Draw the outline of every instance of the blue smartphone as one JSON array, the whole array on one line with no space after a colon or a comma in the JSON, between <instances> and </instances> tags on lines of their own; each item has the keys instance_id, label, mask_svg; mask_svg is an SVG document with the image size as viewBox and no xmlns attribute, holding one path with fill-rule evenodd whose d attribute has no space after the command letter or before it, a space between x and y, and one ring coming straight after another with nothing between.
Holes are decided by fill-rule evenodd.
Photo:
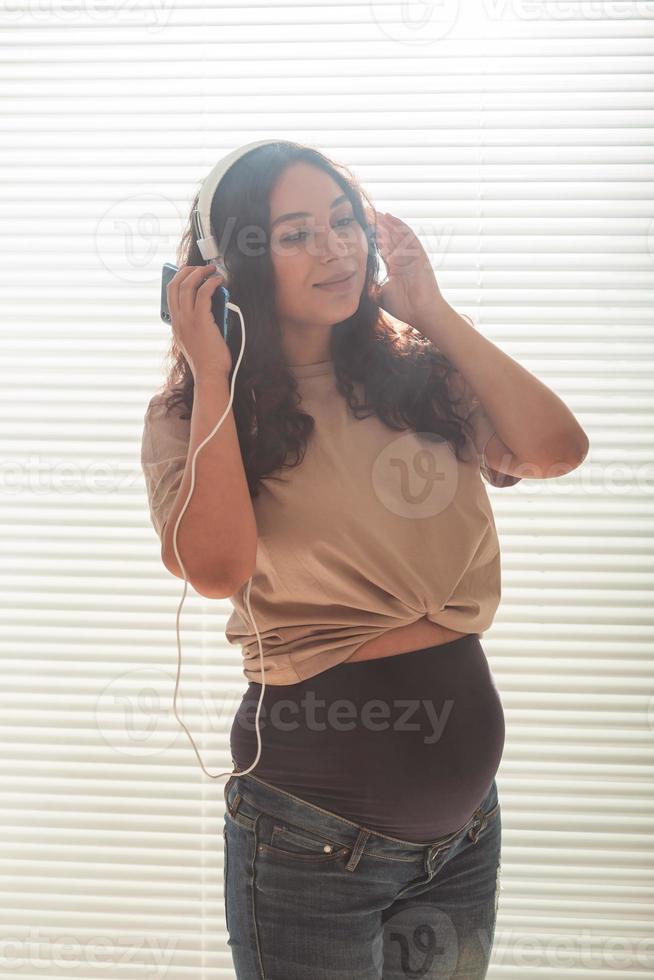
<instances>
[{"instance_id":1,"label":"blue smartphone","mask_svg":"<svg viewBox=\"0 0 654 980\"><path fill-rule=\"evenodd\" d=\"M227 316L227 305L229 298L229 293L226 287L222 285L212 293L212 313L215 321L221 331L223 338L227 343L229 327ZM162 269L160 312L161 319L167 324L171 325L171 317L167 299L167 287L178 270L177 266L168 262L164 262Z\"/></svg>"}]
</instances>

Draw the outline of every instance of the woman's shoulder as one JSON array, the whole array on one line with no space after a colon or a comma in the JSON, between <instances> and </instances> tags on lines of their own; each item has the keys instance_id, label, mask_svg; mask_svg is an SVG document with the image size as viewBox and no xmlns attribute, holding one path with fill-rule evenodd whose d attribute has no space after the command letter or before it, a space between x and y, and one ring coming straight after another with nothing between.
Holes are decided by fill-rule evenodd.
<instances>
[{"instance_id":1,"label":"woman's shoulder","mask_svg":"<svg viewBox=\"0 0 654 980\"><path fill-rule=\"evenodd\" d=\"M172 452L187 444L190 438L191 414L182 400L170 403L171 388L162 388L151 395L146 408L143 421L143 437L142 441L144 457L152 455L157 458Z\"/></svg>"},{"instance_id":2,"label":"woman's shoulder","mask_svg":"<svg viewBox=\"0 0 654 980\"><path fill-rule=\"evenodd\" d=\"M171 388L163 385L151 395L147 404L145 412L145 418L147 422L155 419L169 417L180 419L183 414L190 414L178 388Z\"/></svg>"}]
</instances>

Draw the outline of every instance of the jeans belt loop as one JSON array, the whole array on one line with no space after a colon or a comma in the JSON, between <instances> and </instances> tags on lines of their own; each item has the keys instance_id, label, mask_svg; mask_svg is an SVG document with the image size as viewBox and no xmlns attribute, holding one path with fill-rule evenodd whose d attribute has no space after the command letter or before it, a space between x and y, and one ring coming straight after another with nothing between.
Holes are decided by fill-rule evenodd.
<instances>
[{"instance_id":1,"label":"jeans belt loop","mask_svg":"<svg viewBox=\"0 0 654 980\"><path fill-rule=\"evenodd\" d=\"M346 870L351 871L355 870L363 853L364 848L371 832L361 827L356 842L349 860L345 866Z\"/></svg>"}]
</instances>

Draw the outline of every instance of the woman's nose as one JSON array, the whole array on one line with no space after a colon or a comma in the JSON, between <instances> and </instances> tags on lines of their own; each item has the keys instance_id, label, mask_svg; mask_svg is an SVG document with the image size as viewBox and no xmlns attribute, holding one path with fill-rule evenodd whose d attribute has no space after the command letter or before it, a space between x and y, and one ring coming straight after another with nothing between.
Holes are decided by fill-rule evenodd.
<instances>
[{"instance_id":1,"label":"woman's nose","mask_svg":"<svg viewBox=\"0 0 654 980\"><path fill-rule=\"evenodd\" d=\"M341 258L349 254L352 249L352 242L347 239L344 235L340 234L338 229L330 228L322 230L320 229L316 230L314 240L318 257L333 255Z\"/></svg>"}]
</instances>

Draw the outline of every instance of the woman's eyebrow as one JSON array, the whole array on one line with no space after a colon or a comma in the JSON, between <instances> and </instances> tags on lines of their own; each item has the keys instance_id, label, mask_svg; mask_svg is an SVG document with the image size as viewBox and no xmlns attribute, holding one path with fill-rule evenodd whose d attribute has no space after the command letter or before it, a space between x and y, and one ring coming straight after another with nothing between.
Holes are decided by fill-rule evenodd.
<instances>
[{"instance_id":1,"label":"woman's eyebrow","mask_svg":"<svg viewBox=\"0 0 654 980\"><path fill-rule=\"evenodd\" d=\"M303 217L311 217L311 212L293 212L284 214L276 218L271 224L271 229L279 223L283 221ZM331 210L348 199L346 194L342 194L335 198L330 207Z\"/></svg>"}]
</instances>

